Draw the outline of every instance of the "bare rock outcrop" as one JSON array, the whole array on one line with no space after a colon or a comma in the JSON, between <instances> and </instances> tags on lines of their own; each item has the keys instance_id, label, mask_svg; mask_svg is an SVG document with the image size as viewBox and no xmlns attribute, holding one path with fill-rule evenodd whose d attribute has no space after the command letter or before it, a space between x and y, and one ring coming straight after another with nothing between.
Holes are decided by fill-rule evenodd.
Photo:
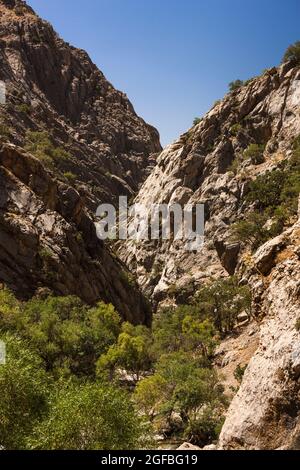
<instances>
[{"instance_id":1,"label":"bare rock outcrop","mask_svg":"<svg viewBox=\"0 0 300 470\"><path fill-rule=\"evenodd\" d=\"M239 270L242 252L240 244L231 240L231 225L242 218L245 212L244 197L252 180L276 168L292 154L292 142L300 133L300 68L287 63L280 67L268 70L261 77L255 78L239 89L227 95L224 100L216 104L210 112L206 114L202 120L174 143L165 148L158 158L156 166L140 190L135 201L149 208L154 204L205 204L205 238L203 248L197 252L187 251L184 243L180 240L169 240L158 243L154 241L128 242L120 248L121 256L136 275L142 288L158 303L169 297L170 286L173 293L177 289L181 293L190 286L195 290L209 279L232 275ZM237 171L233 171L231 162L236 162L243 154L250 144L261 144L264 148L262 162L248 160L242 161ZM269 264L273 255L270 255Z\"/></svg>"},{"instance_id":2,"label":"bare rock outcrop","mask_svg":"<svg viewBox=\"0 0 300 470\"><path fill-rule=\"evenodd\" d=\"M255 292L256 286L259 282L263 282L264 288L259 302L263 319L260 329L260 339L258 348L247 368L240 389L231 404L220 438L219 447L223 449L300 449L300 332L296 322L300 320L300 219L296 225L286 232L278 239L272 240L259 249L259 256L255 257L254 271L265 259L265 275L250 272L248 281ZM274 246L278 248L270 269L269 255L262 258L261 254L274 252Z\"/></svg>"}]
</instances>

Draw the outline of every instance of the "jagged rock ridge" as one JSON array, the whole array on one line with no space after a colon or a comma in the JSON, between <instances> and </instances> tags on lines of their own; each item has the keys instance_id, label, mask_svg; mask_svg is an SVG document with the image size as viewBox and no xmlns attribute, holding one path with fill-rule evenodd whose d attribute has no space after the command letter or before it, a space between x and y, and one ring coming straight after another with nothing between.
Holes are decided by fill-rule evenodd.
<instances>
[{"instance_id":1,"label":"jagged rock ridge","mask_svg":"<svg viewBox=\"0 0 300 470\"><path fill-rule=\"evenodd\" d=\"M132 196L147 175L147 168L154 163L153 154L161 150L158 132L136 115L132 105L124 93L117 91L106 79L93 63L85 51L73 47L63 41L55 32L50 24L40 19L26 3L20 0L10 1L0 0L0 80L5 82L7 90L7 105L1 109L1 122L10 129L9 141L23 147L26 142L26 131L47 131L56 145L62 147L70 153L70 159L60 164L61 173L69 171L73 172L81 184L81 191L85 191L94 205L102 201L109 202L119 194Z\"/></svg>"}]
</instances>

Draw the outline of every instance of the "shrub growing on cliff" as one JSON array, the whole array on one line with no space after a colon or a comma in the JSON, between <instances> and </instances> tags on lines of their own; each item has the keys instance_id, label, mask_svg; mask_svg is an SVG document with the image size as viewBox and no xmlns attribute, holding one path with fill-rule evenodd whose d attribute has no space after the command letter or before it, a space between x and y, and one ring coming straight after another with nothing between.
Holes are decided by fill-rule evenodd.
<instances>
[{"instance_id":1,"label":"shrub growing on cliff","mask_svg":"<svg viewBox=\"0 0 300 470\"><path fill-rule=\"evenodd\" d=\"M230 129L230 134L233 136L237 136L238 134L242 129L242 125L239 123L237 123L233 125Z\"/></svg>"},{"instance_id":2,"label":"shrub growing on cliff","mask_svg":"<svg viewBox=\"0 0 300 470\"><path fill-rule=\"evenodd\" d=\"M242 87L244 83L242 80L237 79L237 80L230 82L228 86L230 91L231 92L236 90Z\"/></svg>"},{"instance_id":3,"label":"shrub growing on cliff","mask_svg":"<svg viewBox=\"0 0 300 470\"><path fill-rule=\"evenodd\" d=\"M201 122L202 120L202 118L197 117L195 118L194 118L193 122L193 126L195 126Z\"/></svg>"},{"instance_id":4,"label":"shrub growing on cliff","mask_svg":"<svg viewBox=\"0 0 300 470\"><path fill-rule=\"evenodd\" d=\"M293 44L289 46L285 53L282 61L283 63L286 62L291 61L296 65L300 64L300 41L298 41Z\"/></svg>"},{"instance_id":5,"label":"shrub growing on cliff","mask_svg":"<svg viewBox=\"0 0 300 470\"><path fill-rule=\"evenodd\" d=\"M5 141L7 141L10 136L10 130L8 126L0 123L0 137Z\"/></svg>"},{"instance_id":6,"label":"shrub growing on cliff","mask_svg":"<svg viewBox=\"0 0 300 470\"><path fill-rule=\"evenodd\" d=\"M234 276L227 279L221 279L214 282L210 285L201 289L195 296L194 304L198 307L203 316L211 320L218 331L220 332L221 336L224 336L233 330L239 314L246 310L250 317L251 309L251 296L250 289L246 286L239 286L237 279Z\"/></svg>"},{"instance_id":7,"label":"shrub growing on cliff","mask_svg":"<svg viewBox=\"0 0 300 470\"><path fill-rule=\"evenodd\" d=\"M264 155L265 145L261 144L250 144L244 152L244 156L245 160L250 159L253 164L257 165L263 163L264 159Z\"/></svg>"},{"instance_id":8,"label":"shrub growing on cliff","mask_svg":"<svg viewBox=\"0 0 300 470\"><path fill-rule=\"evenodd\" d=\"M238 221L233 224L231 228L231 232L232 240L236 242L242 242L248 244L250 244L253 249L257 248L266 241L267 241L270 235L268 229L264 228L268 217L264 214L255 211L247 213L243 220Z\"/></svg>"},{"instance_id":9,"label":"shrub growing on cliff","mask_svg":"<svg viewBox=\"0 0 300 470\"><path fill-rule=\"evenodd\" d=\"M25 141L25 150L32 154L47 165L51 167L54 163L58 164L69 159L70 159L70 155L65 149L60 147L56 147L51 140L49 133L45 131L40 132L36 131L27 131Z\"/></svg>"}]
</instances>

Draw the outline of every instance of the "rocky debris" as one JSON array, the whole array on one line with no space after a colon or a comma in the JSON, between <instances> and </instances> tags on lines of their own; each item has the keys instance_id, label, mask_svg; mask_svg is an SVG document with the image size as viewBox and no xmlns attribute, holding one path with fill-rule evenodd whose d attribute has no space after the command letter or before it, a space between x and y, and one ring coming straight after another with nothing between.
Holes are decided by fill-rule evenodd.
<instances>
[{"instance_id":1,"label":"rocky debris","mask_svg":"<svg viewBox=\"0 0 300 470\"><path fill-rule=\"evenodd\" d=\"M268 275L265 281L265 288L260 297L261 312L264 317L260 329L260 339L258 348L247 367L241 387L232 402L220 438L219 448L224 449L300 449L300 381L300 357L299 353L300 333L295 324L300 317L300 259L297 251L300 243L300 218L293 228L284 233L282 237L274 244L267 242L259 251L260 255L255 257L257 263L261 263L261 253L270 253L270 249L278 245L281 239L285 238L286 250L276 259L272 268L267 261ZM251 273L248 282L255 288L258 284L258 274Z\"/></svg>"},{"instance_id":2,"label":"rocky debris","mask_svg":"<svg viewBox=\"0 0 300 470\"><path fill-rule=\"evenodd\" d=\"M278 167L281 161L289 158L294 138L300 134L300 68L288 63L278 68L268 70L260 77L254 79L248 84L229 94L219 103L196 125L174 143L165 148L158 158L156 166L139 191L136 201L149 208L154 204L205 204L205 245L198 251L187 251L183 240L170 240L157 243L153 241L141 241L137 244L129 241L120 247L121 257L136 274L140 285L145 292L152 297L155 304L160 304L170 297L169 292L181 291L184 285L193 285L195 289L212 279L235 274L240 271L244 251L243 246L232 241L231 232L232 224L243 217L245 213L245 205L243 199L248 190L249 182L258 176ZM284 248L284 241L279 237L257 254L261 261L256 266L266 273L272 268L277 252ZM242 163L235 173L230 165L243 155L244 150L254 143L265 144L264 159L259 165L250 160Z\"/></svg>"},{"instance_id":3,"label":"rocky debris","mask_svg":"<svg viewBox=\"0 0 300 470\"><path fill-rule=\"evenodd\" d=\"M73 173L77 179L77 185L88 194L88 204L93 208L101 202L112 202L119 194L132 196L149 173L149 169L155 162L155 154L161 150L158 132L138 117L125 94L116 90L92 62L86 52L71 46L58 37L49 23L40 19L26 3L20 0L0 0L0 26L1 30L0 53L0 80L4 81L7 89L7 104L0 109L0 124L5 126L8 130L7 140L22 147L26 144L26 131L47 131L55 145L70 153L70 159L56 163L58 177L67 172Z\"/></svg>"},{"instance_id":4,"label":"rocky debris","mask_svg":"<svg viewBox=\"0 0 300 470\"><path fill-rule=\"evenodd\" d=\"M206 451L213 451L217 450L217 446L215 444L212 444L208 445L202 448L204 449L201 450Z\"/></svg>"},{"instance_id":5,"label":"rocky debris","mask_svg":"<svg viewBox=\"0 0 300 470\"><path fill-rule=\"evenodd\" d=\"M13 145L3 144L0 149L0 280L16 293L21 298L28 298L46 288L58 295L76 295L86 302L92 304L100 300L111 302L125 319L134 323L150 323L151 315L145 300L133 283L129 281L130 277L124 265L114 257L97 237L94 224L86 209L84 200L76 190L56 180L51 173L46 170L39 161Z\"/></svg>"},{"instance_id":6,"label":"rocky debris","mask_svg":"<svg viewBox=\"0 0 300 470\"><path fill-rule=\"evenodd\" d=\"M198 451L202 450L201 448L192 444L186 442L181 445L181 446L176 449L178 451Z\"/></svg>"}]
</instances>

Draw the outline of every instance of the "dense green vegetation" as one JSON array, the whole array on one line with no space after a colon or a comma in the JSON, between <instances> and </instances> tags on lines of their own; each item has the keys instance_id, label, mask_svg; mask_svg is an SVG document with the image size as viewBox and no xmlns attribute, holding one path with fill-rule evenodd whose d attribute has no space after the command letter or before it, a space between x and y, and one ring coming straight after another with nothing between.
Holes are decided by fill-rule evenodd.
<instances>
[{"instance_id":1,"label":"dense green vegetation","mask_svg":"<svg viewBox=\"0 0 300 470\"><path fill-rule=\"evenodd\" d=\"M281 163L278 168L258 177L250 183L248 192L245 197L244 202L253 209L247 212L244 219L234 224L232 229L233 239L250 244L254 250L269 239L281 233L285 226L289 225L294 221L298 208L298 201L300 190L300 137L295 139L293 146L293 153L291 158ZM256 160L262 158L263 147L257 146L250 146L245 152Z\"/></svg>"},{"instance_id":2,"label":"dense green vegetation","mask_svg":"<svg viewBox=\"0 0 300 470\"><path fill-rule=\"evenodd\" d=\"M154 433L188 439L197 444L204 445L216 439L223 421L226 402L222 387L212 365L214 349L219 340L236 326L238 314L250 308L249 291L244 287L238 286L234 277L227 280L215 282L199 291L190 304L167 309L155 318L152 329L123 322L112 306L100 303L94 307L87 306L75 297L36 297L26 302L19 301L6 289L0 289L0 339L6 343L7 363L0 366L0 444L7 449L130 449L151 446Z\"/></svg>"}]
</instances>

